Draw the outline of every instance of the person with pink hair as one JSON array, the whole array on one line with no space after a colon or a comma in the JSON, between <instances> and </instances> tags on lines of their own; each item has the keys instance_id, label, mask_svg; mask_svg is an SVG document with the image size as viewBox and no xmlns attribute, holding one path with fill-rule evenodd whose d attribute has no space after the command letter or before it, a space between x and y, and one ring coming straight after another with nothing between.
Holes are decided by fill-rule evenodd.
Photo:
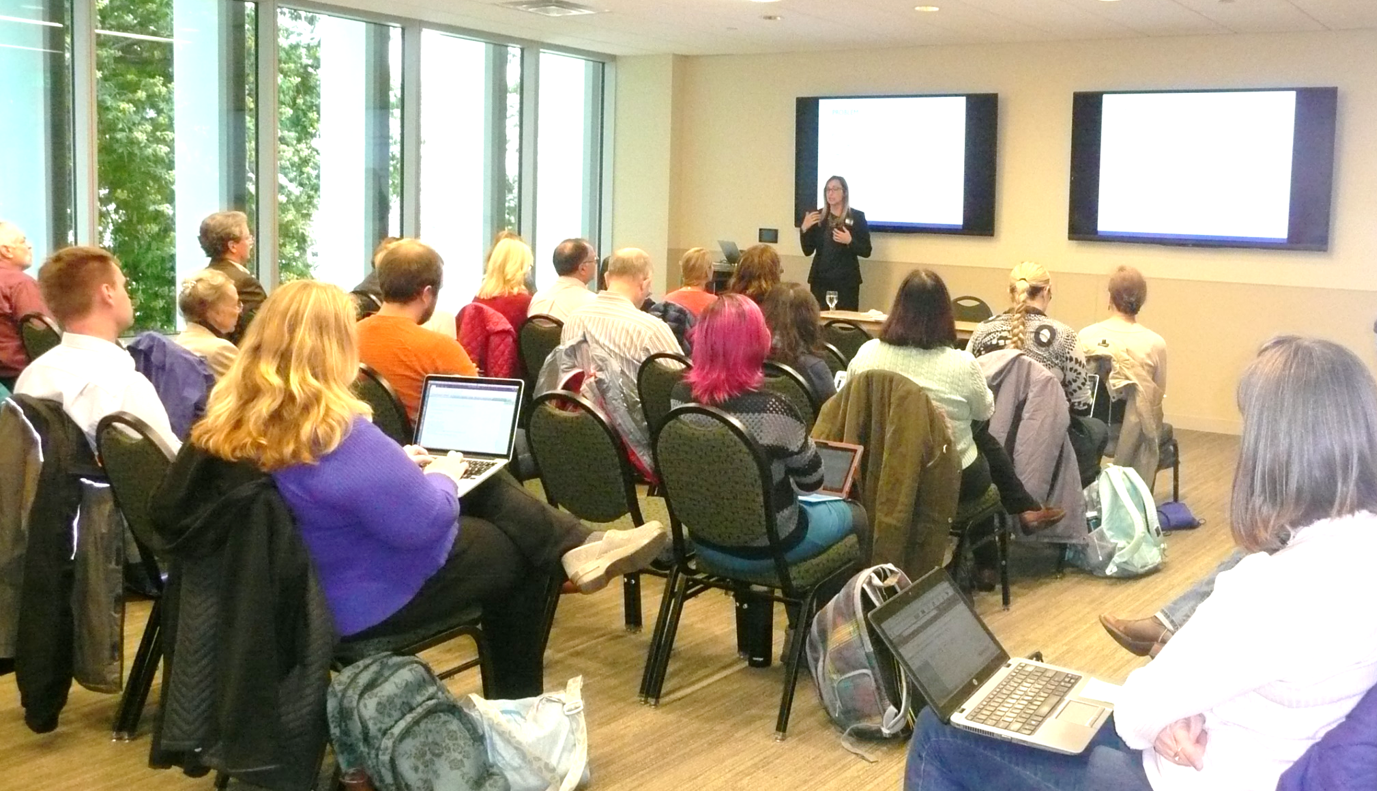
<instances>
[{"instance_id":1,"label":"person with pink hair","mask_svg":"<svg viewBox=\"0 0 1377 791\"><path fill-rule=\"evenodd\" d=\"M789 563L797 563L820 555L852 533L857 534L864 555L869 547L868 526L859 505L842 499L800 503L796 492L815 492L823 483L823 463L802 416L786 399L763 388L763 364L771 348L771 336L759 307L750 298L737 294L726 294L705 308L694 331L693 367L672 392L672 406L697 403L721 409L740 420L765 453L770 465L778 533ZM762 540L759 546L726 554L704 546L696 546L697 553L711 558L713 565L746 573L769 573L775 570L768 545Z\"/></svg>"}]
</instances>

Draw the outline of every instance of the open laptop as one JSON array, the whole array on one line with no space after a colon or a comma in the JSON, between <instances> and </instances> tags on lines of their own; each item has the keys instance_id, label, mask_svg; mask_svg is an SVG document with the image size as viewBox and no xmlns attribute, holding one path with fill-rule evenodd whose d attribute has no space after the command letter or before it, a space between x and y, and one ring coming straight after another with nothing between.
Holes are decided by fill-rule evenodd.
<instances>
[{"instance_id":1,"label":"open laptop","mask_svg":"<svg viewBox=\"0 0 1377 791\"><path fill-rule=\"evenodd\" d=\"M727 263L734 265L738 263L740 259L740 252L737 246L734 242L730 241L719 240L719 245L723 253L724 258Z\"/></svg>"},{"instance_id":2,"label":"open laptop","mask_svg":"<svg viewBox=\"0 0 1377 791\"><path fill-rule=\"evenodd\" d=\"M819 501L845 499L851 491L852 484L858 472L863 449L860 445L822 440L814 440L822 460L824 479L821 488L814 492L803 493L798 496L799 501Z\"/></svg>"},{"instance_id":3,"label":"open laptop","mask_svg":"<svg viewBox=\"0 0 1377 791\"><path fill-rule=\"evenodd\" d=\"M1087 675L1031 660L1010 658L943 569L935 569L868 614L869 620L941 721L963 729L1066 754L1080 754L1112 712L1112 704L1082 696L1085 687L1094 680Z\"/></svg>"},{"instance_id":4,"label":"open laptop","mask_svg":"<svg viewBox=\"0 0 1377 791\"><path fill-rule=\"evenodd\" d=\"M519 410L524 390L523 380L440 375L428 375L424 382L414 441L433 455L444 455L452 451L461 452L468 462L468 468L456 491L460 497L507 465L513 455Z\"/></svg>"}]
</instances>

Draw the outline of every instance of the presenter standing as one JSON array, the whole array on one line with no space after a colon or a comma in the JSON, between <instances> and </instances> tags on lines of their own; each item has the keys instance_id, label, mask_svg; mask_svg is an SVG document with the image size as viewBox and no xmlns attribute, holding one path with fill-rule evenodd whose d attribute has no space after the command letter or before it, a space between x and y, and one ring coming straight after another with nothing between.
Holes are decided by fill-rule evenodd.
<instances>
[{"instance_id":1,"label":"presenter standing","mask_svg":"<svg viewBox=\"0 0 1377 791\"><path fill-rule=\"evenodd\" d=\"M826 305L828 309L859 310L859 288L862 281L858 258L868 258L872 251L870 233L864 214L850 206L848 185L842 176L831 176L824 186L825 208L805 214L800 227L800 242L804 255L814 255L808 278L812 292L820 305ZM828 292L836 292L835 306L827 298Z\"/></svg>"}]
</instances>

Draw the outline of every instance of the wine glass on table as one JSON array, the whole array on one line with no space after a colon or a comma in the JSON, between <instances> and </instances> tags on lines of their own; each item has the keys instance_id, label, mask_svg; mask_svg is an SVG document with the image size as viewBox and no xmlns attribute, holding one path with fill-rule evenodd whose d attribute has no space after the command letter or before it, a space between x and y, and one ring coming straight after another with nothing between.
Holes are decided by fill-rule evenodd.
<instances>
[{"instance_id":1,"label":"wine glass on table","mask_svg":"<svg viewBox=\"0 0 1377 791\"><path fill-rule=\"evenodd\" d=\"M838 292L834 290L830 290L825 292L825 300L828 306L829 311L835 311L839 296Z\"/></svg>"}]
</instances>

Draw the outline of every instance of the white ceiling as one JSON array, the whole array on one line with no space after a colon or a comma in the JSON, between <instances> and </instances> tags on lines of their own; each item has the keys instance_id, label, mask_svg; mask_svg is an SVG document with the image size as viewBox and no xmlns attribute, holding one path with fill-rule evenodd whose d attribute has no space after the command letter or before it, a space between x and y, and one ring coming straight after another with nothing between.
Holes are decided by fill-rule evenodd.
<instances>
[{"instance_id":1,"label":"white ceiling","mask_svg":"<svg viewBox=\"0 0 1377 791\"><path fill-rule=\"evenodd\" d=\"M992 0L781 0L763 3L746 0L578 0L606 12L594 15L549 18L505 7L497 0L332 0L347 5L363 5L382 12L410 16L581 49L620 55L665 54L705 55L948 44L992 43L1312 31L1377 28L1377 0ZM927 3L941 7L938 12L916 12L914 6ZM770 14L781 16L776 22L761 19Z\"/></svg>"}]
</instances>

